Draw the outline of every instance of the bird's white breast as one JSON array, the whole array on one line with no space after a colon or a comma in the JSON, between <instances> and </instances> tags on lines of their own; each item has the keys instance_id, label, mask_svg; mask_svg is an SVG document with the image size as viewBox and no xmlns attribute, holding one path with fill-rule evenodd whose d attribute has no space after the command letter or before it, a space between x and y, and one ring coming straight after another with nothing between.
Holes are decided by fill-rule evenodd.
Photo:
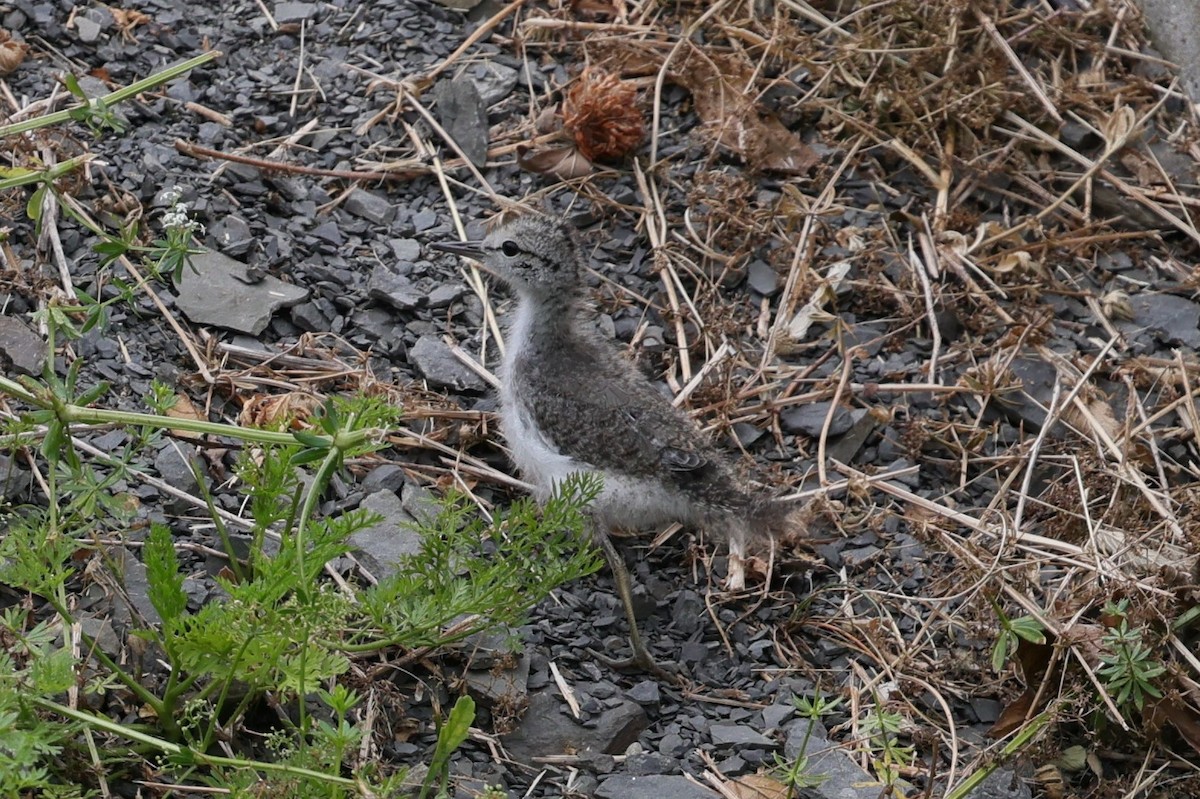
<instances>
[{"instance_id":1,"label":"bird's white breast","mask_svg":"<svg viewBox=\"0 0 1200 799\"><path fill-rule=\"evenodd\" d=\"M559 452L533 422L532 414L525 402L513 389L515 366L529 344L532 322L532 309L525 303L521 303L509 331L502 373L501 406L501 426L509 446L511 456L523 479L537 487L539 499L545 499L556 485L572 473L591 470L586 466Z\"/></svg>"},{"instance_id":2,"label":"bird's white breast","mask_svg":"<svg viewBox=\"0 0 1200 799\"><path fill-rule=\"evenodd\" d=\"M694 514L690 502L679 492L668 489L660 480L622 474L600 468L561 453L535 423L526 399L514 391L515 372L529 344L532 324L532 309L521 302L509 331L501 378L501 424L512 458L523 479L536 487L538 499L545 501L556 485L574 473L598 474L603 479L603 487L593 506L605 523L626 527L644 527L670 521L692 521ZM619 425L621 421L614 418L613 425ZM528 360L521 365L527 368Z\"/></svg>"}]
</instances>

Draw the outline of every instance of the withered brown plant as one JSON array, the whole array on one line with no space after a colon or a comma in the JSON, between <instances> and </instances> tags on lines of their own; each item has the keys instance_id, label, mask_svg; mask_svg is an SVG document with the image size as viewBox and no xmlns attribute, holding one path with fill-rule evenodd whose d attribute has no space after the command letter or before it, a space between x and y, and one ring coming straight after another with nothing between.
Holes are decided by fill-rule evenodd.
<instances>
[{"instance_id":1,"label":"withered brown plant","mask_svg":"<svg viewBox=\"0 0 1200 799\"><path fill-rule=\"evenodd\" d=\"M636 86L601 68L588 66L567 90L563 104L563 124L579 151L590 160L607 160L623 158L634 150L644 138L645 126L642 113L636 104Z\"/></svg>"}]
</instances>

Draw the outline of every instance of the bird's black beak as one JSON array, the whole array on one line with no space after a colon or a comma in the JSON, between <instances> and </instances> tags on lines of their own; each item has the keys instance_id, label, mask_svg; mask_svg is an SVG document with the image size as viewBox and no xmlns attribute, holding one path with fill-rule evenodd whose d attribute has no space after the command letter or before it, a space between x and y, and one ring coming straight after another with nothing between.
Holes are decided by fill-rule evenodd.
<instances>
[{"instance_id":1,"label":"bird's black beak","mask_svg":"<svg viewBox=\"0 0 1200 799\"><path fill-rule=\"evenodd\" d=\"M443 252L459 255L477 260L481 260L484 253L482 241L469 241L465 242L436 242L429 245L432 249Z\"/></svg>"}]
</instances>

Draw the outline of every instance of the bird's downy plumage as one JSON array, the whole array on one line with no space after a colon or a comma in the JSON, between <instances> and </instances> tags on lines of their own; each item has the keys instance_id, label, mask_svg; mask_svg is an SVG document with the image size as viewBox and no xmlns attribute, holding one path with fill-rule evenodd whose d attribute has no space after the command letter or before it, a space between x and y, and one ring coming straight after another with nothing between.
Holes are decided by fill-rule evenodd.
<instances>
[{"instance_id":1,"label":"bird's downy plumage","mask_svg":"<svg viewBox=\"0 0 1200 799\"><path fill-rule=\"evenodd\" d=\"M610 342L598 335L585 300L585 261L568 226L547 216L527 215L496 229L483 241L440 248L474 258L517 292L519 304L506 338L507 346L501 374L501 426L520 474L544 496L571 472L596 472L603 478L604 488L593 509L610 526L643 528L677 520L728 540L732 551L739 556L751 537L777 535L785 528L791 507L743 488L726 459L697 427Z\"/></svg>"}]
</instances>

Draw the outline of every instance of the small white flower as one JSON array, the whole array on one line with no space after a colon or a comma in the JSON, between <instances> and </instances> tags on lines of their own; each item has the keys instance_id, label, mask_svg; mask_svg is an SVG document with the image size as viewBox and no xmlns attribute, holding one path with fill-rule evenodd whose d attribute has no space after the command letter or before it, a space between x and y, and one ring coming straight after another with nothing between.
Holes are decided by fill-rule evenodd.
<instances>
[{"instance_id":1,"label":"small white flower","mask_svg":"<svg viewBox=\"0 0 1200 799\"><path fill-rule=\"evenodd\" d=\"M177 231L181 233L203 233L205 227L200 223L189 218L187 204L180 202L175 202L169 209L163 212L162 221L164 227L170 231Z\"/></svg>"}]
</instances>

